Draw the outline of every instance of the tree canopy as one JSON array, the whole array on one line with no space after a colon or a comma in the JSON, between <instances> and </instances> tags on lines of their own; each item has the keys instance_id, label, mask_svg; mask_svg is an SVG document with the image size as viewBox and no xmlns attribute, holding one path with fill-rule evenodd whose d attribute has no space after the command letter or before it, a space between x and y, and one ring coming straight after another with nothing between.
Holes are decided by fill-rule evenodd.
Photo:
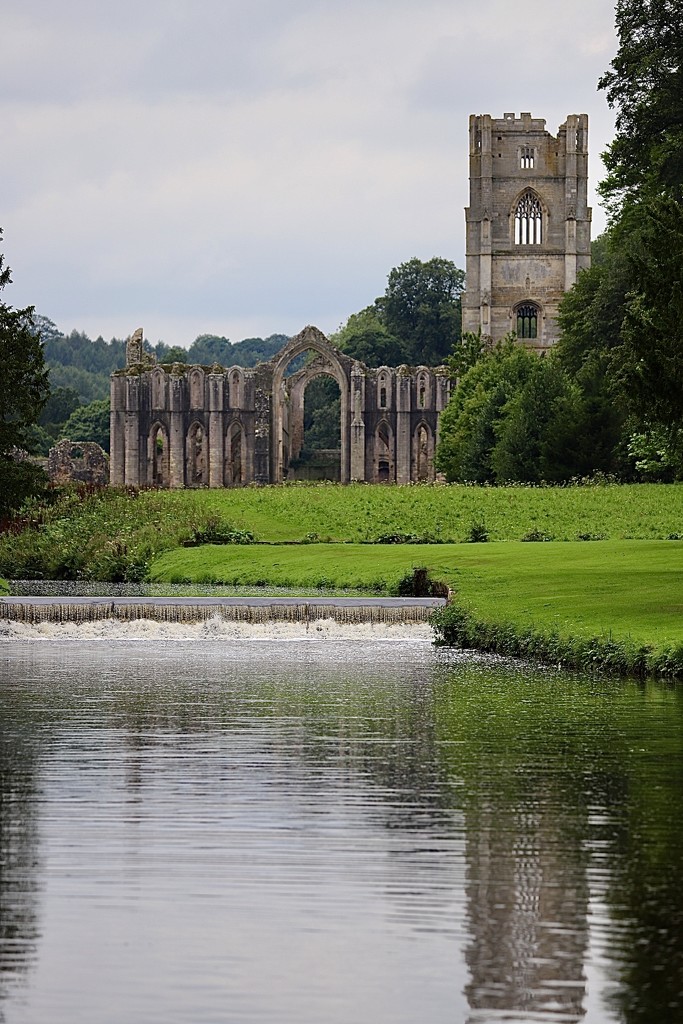
<instances>
[{"instance_id":1,"label":"tree canopy","mask_svg":"<svg viewBox=\"0 0 683 1024\"><path fill-rule=\"evenodd\" d=\"M13 449L25 447L29 430L36 422L49 394L48 374L44 364L43 349L35 328L33 307L15 309L0 300L0 361L2 368L0 375L0 476L2 483L0 490L0 514L5 514L20 503L39 483L39 473L31 463L14 457ZM11 283L11 273L4 261L4 256L0 253L0 292Z\"/></svg>"},{"instance_id":2,"label":"tree canopy","mask_svg":"<svg viewBox=\"0 0 683 1024\"><path fill-rule=\"evenodd\" d=\"M374 303L357 313L352 314L332 339L342 350L370 366L391 365L440 365L449 357L461 339L461 295L464 285L464 273L449 260L435 257L424 262L414 258L391 270L384 295L375 299Z\"/></svg>"},{"instance_id":3,"label":"tree canopy","mask_svg":"<svg viewBox=\"0 0 683 1024\"><path fill-rule=\"evenodd\" d=\"M616 7L616 24L620 46L610 68L599 81L599 88L605 90L609 105L617 110L615 137L603 156L609 174L598 188L605 198L618 206L625 199L641 198L644 193L673 188L680 200L683 177L683 13L680 0L618 0Z\"/></svg>"}]
</instances>

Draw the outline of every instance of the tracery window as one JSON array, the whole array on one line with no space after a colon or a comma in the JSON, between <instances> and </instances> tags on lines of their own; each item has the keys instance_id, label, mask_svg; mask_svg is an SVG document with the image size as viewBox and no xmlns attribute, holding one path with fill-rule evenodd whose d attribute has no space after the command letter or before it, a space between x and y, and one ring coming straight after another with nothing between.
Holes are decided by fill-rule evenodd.
<instances>
[{"instance_id":1,"label":"tracery window","mask_svg":"<svg viewBox=\"0 0 683 1024\"><path fill-rule=\"evenodd\" d=\"M538 316L539 312L538 307L531 303L527 303L518 307L516 313L516 332L519 339L536 339L538 335Z\"/></svg>"},{"instance_id":2,"label":"tracery window","mask_svg":"<svg viewBox=\"0 0 683 1024\"><path fill-rule=\"evenodd\" d=\"M523 146L520 150L520 167L530 169L534 167L534 151L533 147L527 146Z\"/></svg>"},{"instance_id":3,"label":"tracery window","mask_svg":"<svg viewBox=\"0 0 683 1024\"><path fill-rule=\"evenodd\" d=\"M542 240L542 208L538 196L529 189L519 199L515 212L515 244L540 244Z\"/></svg>"}]
</instances>

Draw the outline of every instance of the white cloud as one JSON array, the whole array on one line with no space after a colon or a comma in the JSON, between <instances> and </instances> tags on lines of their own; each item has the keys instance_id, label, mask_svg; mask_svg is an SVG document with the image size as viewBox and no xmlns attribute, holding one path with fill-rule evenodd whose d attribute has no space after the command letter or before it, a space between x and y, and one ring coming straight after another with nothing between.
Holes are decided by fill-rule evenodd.
<instances>
[{"instance_id":1,"label":"white cloud","mask_svg":"<svg viewBox=\"0 0 683 1024\"><path fill-rule=\"evenodd\" d=\"M611 3L482 0L459 2L393 0L276 0L120 3L112 7L68 0L56 5L27 0L5 23L0 50L0 107L6 151L3 172L5 252L17 282L8 298L18 306L31 302L65 328L78 327L92 334L127 334L143 315L149 337L184 343L208 329L231 336L295 331L312 320L327 330L382 292L389 269L412 256L444 255L464 266L462 210L467 201L467 117L470 112L528 110L546 118L553 133L569 111L591 114L591 151L596 155L608 140L613 122L594 86L614 50ZM594 156L590 173L600 173Z\"/></svg>"}]
</instances>

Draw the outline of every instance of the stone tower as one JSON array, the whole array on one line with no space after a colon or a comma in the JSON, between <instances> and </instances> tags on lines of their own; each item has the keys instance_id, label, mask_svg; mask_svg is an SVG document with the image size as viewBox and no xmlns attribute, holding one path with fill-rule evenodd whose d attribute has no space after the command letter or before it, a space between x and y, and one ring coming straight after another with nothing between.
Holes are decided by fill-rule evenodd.
<instances>
[{"instance_id":1,"label":"stone tower","mask_svg":"<svg viewBox=\"0 0 683 1024\"><path fill-rule=\"evenodd\" d=\"M545 130L545 119L532 118L531 113L506 113L500 119L485 115L470 116L470 206L466 210L466 292L463 296L463 330L492 336L495 342L512 330L528 345L544 353L558 338L556 315L562 294L573 286L579 270L590 266L590 232L591 210L587 205L588 115L569 115L555 137Z\"/></svg>"}]
</instances>

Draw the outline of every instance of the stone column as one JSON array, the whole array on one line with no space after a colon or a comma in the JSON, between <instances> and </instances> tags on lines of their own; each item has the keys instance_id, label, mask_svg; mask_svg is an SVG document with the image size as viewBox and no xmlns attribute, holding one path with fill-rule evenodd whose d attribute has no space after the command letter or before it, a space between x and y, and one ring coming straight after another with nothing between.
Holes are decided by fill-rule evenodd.
<instances>
[{"instance_id":1,"label":"stone column","mask_svg":"<svg viewBox=\"0 0 683 1024\"><path fill-rule=\"evenodd\" d=\"M363 418L363 413L365 406L365 376L360 364L355 362L351 372L351 438L350 469L351 481L365 481L365 426Z\"/></svg>"},{"instance_id":2,"label":"stone column","mask_svg":"<svg viewBox=\"0 0 683 1024\"><path fill-rule=\"evenodd\" d=\"M169 381L169 404L170 414L169 441L170 455L169 466L170 488L183 488L185 484L185 449L184 426L184 398L183 377L174 369Z\"/></svg>"},{"instance_id":3,"label":"stone column","mask_svg":"<svg viewBox=\"0 0 683 1024\"><path fill-rule=\"evenodd\" d=\"M412 379L406 366L401 366L397 372L396 381L396 483L401 484L411 483L411 387Z\"/></svg>"},{"instance_id":4,"label":"stone column","mask_svg":"<svg viewBox=\"0 0 683 1024\"><path fill-rule=\"evenodd\" d=\"M435 409L437 414L436 418L435 445L439 445L440 431L441 414L448 404L450 396L450 380L448 372L445 368L438 368L435 372Z\"/></svg>"},{"instance_id":5,"label":"stone column","mask_svg":"<svg viewBox=\"0 0 683 1024\"><path fill-rule=\"evenodd\" d=\"M122 486L125 481L125 409L126 395L125 378L121 376L112 376L110 386L110 485L115 486Z\"/></svg>"},{"instance_id":6,"label":"stone column","mask_svg":"<svg viewBox=\"0 0 683 1024\"><path fill-rule=\"evenodd\" d=\"M125 420L124 430L125 434L124 483L128 486L140 486L139 469L140 438L139 433L139 401L140 379L136 374L124 377L126 387Z\"/></svg>"},{"instance_id":7,"label":"stone column","mask_svg":"<svg viewBox=\"0 0 683 1024\"><path fill-rule=\"evenodd\" d=\"M209 376L209 484L210 488L221 488L224 484L224 417L223 413L224 401L224 377L222 373L212 372Z\"/></svg>"}]
</instances>

